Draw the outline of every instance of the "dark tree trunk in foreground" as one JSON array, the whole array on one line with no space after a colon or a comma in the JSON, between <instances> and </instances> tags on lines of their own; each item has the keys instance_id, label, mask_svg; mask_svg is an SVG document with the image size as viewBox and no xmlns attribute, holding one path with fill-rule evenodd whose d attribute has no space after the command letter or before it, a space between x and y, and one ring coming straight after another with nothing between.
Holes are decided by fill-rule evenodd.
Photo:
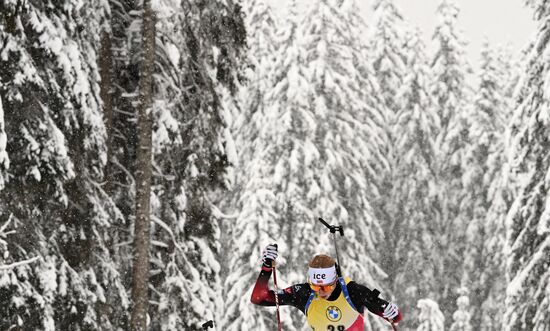
<instances>
[{"instance_id":1,"label":"dark tree trunk in foreground","mask_svg":"<svg viewBox=\"0 0 550 331\"><path fill-rule=\"evenodd\" d=\"M100 93L103 105L103 111L107 136L106 140L107 146L107 163L105 169L105 191L110 194L112 193L112 181L113 183L112 167L113 149L112 151L113 119L112 92L112 53L110 32L103 30L101 38L101 46L99 60L99 66L101 78L100 89Z\"/></svg>"},{"instance_id":2,"label":"dark tree trunk in foreground","mask_svg":"<svg viewBox=\"0 0 550 331\"><path fill-rule=\"evenodd\" d=\"M140 95L140 104L138 114L138 142L136 176L136 211L134 241L133 272L132 291L133 309L131 317L131 331L138 331L147 330L148 293L149 263L150 226L150 199L152 164L152 118L151 114L153 97L153 70L155 55L155 19L150 0L143 0L143 24L142 28L143 40L143 49L139 83Z\"/></svg>"}]
</instances>

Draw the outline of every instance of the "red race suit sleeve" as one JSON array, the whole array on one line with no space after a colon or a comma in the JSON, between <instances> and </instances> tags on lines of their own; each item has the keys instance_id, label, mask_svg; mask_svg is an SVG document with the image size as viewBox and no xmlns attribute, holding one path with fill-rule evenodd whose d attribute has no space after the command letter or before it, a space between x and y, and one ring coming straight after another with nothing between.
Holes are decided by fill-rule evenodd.
<instances>
[{"instance_id":1,"label":"red race suit sleeve","mask_svg":"<svg viewBox=\"0 0 550 331\"><path fill-rule=\"evenodd\" d=\"M272 269L264 266L262 266L262 269L258 278L255 284L251 297L251 302L258 305L265 306L273 306L276 304L275 299L275 292L269 289L268 283L272 273Z\"/></svg>"},{"instance_id":2,"label":"red race suit sleeve","mask_svg":"<svg viewBox=\"0 0 550 331\"><path fill-rule=\"evenodd\" d=\"M269 289L268 283L272 273L272 269L262 265L262 269L253 289L251 297L251 302L254 304L264 306L276 306L275 295L275 291ZM299 309L304 313L305 306L310 294L309 288L307 284L295 284L277 292L277 297L279 305L290 305Z\"/></svg>"}]
</instances>

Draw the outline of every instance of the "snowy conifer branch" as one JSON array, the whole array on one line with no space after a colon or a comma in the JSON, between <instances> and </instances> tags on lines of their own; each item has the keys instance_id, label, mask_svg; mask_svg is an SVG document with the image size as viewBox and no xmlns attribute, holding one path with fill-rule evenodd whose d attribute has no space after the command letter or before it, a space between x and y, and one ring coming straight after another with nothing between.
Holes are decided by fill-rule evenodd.
<instances>
[{"instance_id":1,"label":"snowy conifer branch","mask_svg":"<svg viewBox=\"0 0 550 331\"><path fill-rule=\"evenodd\" d=\"M19 266L32 263L38 259L40 258L40 256L36 256L34 257L26 260L15 262L11 264L4 265L0 265L0 270L5 270L12 269ZM3 224L0 228L0 237L4 238L9 234L15 233L17 231L6 231L7 227L9 226L13 219L13 214L10 214L9 218L8 219L5 224ZM6 243L2 240L0 240L4 245Z\"/></svg>"},{"instance_id":2,"label":"snowy conifer branch","mask_svg":"<svg viewBox=\"0 0 550 331\"><path fill-rule=\"evenodd\" d=\"M6 270L11 269L24 265L32 263L41 258L39 257L41 256L35 256L35 257L25 260L21 261L6 265L0 265L0 270Z\"/></svg>"},{"instance_id":3,"label":"snowy conifer branch","mask_svg":"<svg viewBox=\"0 0 550 331\"><path fill-rule=\"evenodd\" d=\"M182 254L183 255L184 254L184 250L182 248L178 243L174 234L170 227L163 221L158 217L154 215L151 215L151 220L162 228L165 229L172 239L174 245Z\"/></svg>"},{"instance_id":4,"label":"snowy conifer branch","mask_svg":"<svg viewBox=\"0 0 550 331\"><path fill-rule=\"evenodd\" d=\"M5 229L8 227L12 220L13 216L11 213L6 223L0 227L0 236L6 237L4 236L7 234L9 233L5 233Z\"/></svg>"},{"instance_id":5,"label":"snowy conifer branch","mask_svg":"<svg viewBox=\"0 0 550 331\"><path fill-rule=\"evenodd\" d=\"M237 211L232 214L227 214L220 210L213 202L208 199L208 202L210 206L212 209L213 213L216 218L227 219L237 219L238 215Z\"/></svg>"}]
</instances>

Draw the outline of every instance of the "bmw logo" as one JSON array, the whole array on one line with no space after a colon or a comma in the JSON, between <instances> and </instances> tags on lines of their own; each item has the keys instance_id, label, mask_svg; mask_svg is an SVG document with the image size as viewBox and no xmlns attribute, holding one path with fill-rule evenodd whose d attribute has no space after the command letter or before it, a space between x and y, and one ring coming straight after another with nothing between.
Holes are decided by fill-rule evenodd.
<instances>
[{"instance_id":1,"label":"bmw logo","mask_svg":"<svg viewBox=\"0 0 550 331\"><path fill-rule=\"evenodd\" d=\"M328 319L332 322L336 322L340 320L342 316L342 314L339 308L335 306L329 306L326 311L326 315Z\"/></svg>"}]
</instances>

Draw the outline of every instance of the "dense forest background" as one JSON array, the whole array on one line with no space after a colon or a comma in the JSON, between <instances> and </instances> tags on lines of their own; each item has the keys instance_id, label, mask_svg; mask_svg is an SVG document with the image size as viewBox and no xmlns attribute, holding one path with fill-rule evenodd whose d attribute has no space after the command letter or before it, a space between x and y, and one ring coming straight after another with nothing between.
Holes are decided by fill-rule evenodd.
<instances>
[{"instance_id":1,"label":"dense forest background","mask_svg":"<svg viewBox=\"0 0 550 331\"><path fill-rule=\"evenodd\" d=\"M531 42L522 51L485 43L479 69L469 65L460 28L460 11L456 0L441 0L437 11L438 23L428 46L391 0L373 0L373 20L365 23L354 0L315 0L303 11L291 0L283 15L275 15L267 0L0 0L0 330L200 330L203 322L214 319L217 330L275 330L275 310L251 305L250 292L259 271L261 248L272 242L279 243L279 287L305 280L306 263L315 252L333 253L332 239L315 220L319 217L344 226L346 236L338 239L344 273L397 303L406 315L399 330L438 331L550 330L550 34L550 3L542 0L523 0L540 24ZM308 330L299 311L282 307L283 330ZM367 330L388 330L389 325L375 316L368 317Z\"/></svg>"}]
</instances>

